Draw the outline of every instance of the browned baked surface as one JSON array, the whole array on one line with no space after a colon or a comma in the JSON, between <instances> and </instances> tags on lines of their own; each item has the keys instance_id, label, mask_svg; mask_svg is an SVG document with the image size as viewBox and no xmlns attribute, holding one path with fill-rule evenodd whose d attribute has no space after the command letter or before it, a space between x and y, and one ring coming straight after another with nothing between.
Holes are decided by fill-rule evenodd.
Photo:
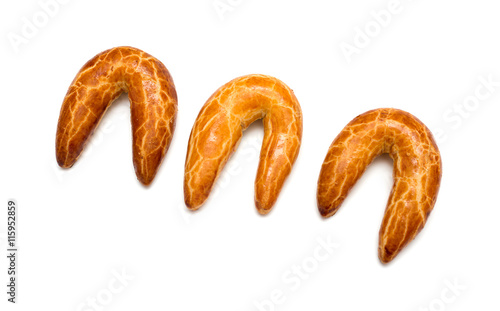
<instances>
[{"instance_id":1,"label":"browned baked surface","mask_svg":"<svg viewBox=\"0 0 500 311\"><path fill-rule=\"evenodd\" d=\"M273 206L298 154L301 142L302 130L302 115L300 106L292 90L278 79L263 75L249 75L234 79L217 90L208 100L201 110L194 124L189 141L185 167L184 192L186 206L193 210L198 209L208 197L215 181L229 158L236 148L244 130L255 120L263 118L264 128L264 135L260 158L255 184L255 204L260 214L267 214Z\"/></svg>"},{"instance_id":2,"label":"browned baked surface","mask_svg":"<svg viewBox=\"0 0 500 311\"><path fill-rule=\"evenodd\" d=\"M158 60L152 56L138 49L130 47L117 47L100 53L86 63L79 71L69 88L61 108L56 137L56 155L57 161L61 167L68 168L74 164L109 106L123 92L128 92L131 109L131 118L133 137L133 161L137 177L142 184L147 185L151 183L168 149L174 131L177 109L177 97L173 81L166 67Z\"/></svg>"},{"instance_id":3,"label":"browned baked surface","mask_svg":"<svg viewBox=\"0 0 500 311\"><path fill-rule=\"evenodd\" d=\"M388 202L379 235L379 259L385 263L390 262L422 229L436 201L441 179L441 157L432 135L426 126L414 116L406 112L395 109L376 109L365 113L352 120L333 141L324 160L318 182L317 197L319 212L325 217L330 217L336 212L352 187L361 176L369 164L379 155L383 153L388 153L394 161L394 184Z\"/></svg>"}]
</instances>

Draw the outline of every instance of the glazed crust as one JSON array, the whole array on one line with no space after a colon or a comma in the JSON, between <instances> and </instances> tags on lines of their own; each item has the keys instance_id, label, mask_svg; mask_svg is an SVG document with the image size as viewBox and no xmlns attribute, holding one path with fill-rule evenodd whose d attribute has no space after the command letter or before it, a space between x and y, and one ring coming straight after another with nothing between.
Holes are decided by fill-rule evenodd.
<instances>
[{"instance_id":1,"label":"glazed crust","mask_svg":"<svg viewBox=\"0 0 500 311\"><path fill-rule=\"evenodd\" d=\"M133 137L133 162L138 180L145 185L149 185L154 178L169 147L175 127L175 123L177 111L177 96L173 81L166 67L158 60L152 56L138 49L130 47L117 47L100 53L86 63L80 70L71 84L66 95L61 108L56 137L56 156L58 164L64 168L69 168L75 163L104 114L113 101L123 92L128 92L131 109L131 118Z\"/></svg>"},{"instance_id":2,"label":"glazed crust","mask_svg":"<svg viewBox=\"0 0 500 311\"><path fill-rule=\"evenodd\" d=\"M379 258L384 263L390 262L420 231L424 226L429 215L435 204L441 180L441 157L432 135L428 128L414 116L406 112L395 109L376 109L365 113L357 117L349 123L335 139L331 145L322 166L318 182L317 195L318 208L322 216L329 217L335 214L350 190L374 158L383 153L388 153L394 161L394 169L393 173L394 183L387 205L379 234Z\"/></svg>"},{"instance_id":3,"label":"glazed crust","mask_svg":"<svg viewBox=\"0 0 500 311\"><path fill-rule=\"evenodd\" d=\"M184 192L186 206L192 210L198 209L208 197L215 181L229 158L236 148L242 136L242 132L254 121L263 118L264 130L264 135L260 158L255 184L255 204L260 214L267 214L275 203L285 180L289 174L297 157L301 143L302 129L302 115L300 106L292 90L278 79L263 75L249 75L234 79L217 90L208 100L201 110L194 124L189 141L185 167Z\"/></svg>"}]
</instances>

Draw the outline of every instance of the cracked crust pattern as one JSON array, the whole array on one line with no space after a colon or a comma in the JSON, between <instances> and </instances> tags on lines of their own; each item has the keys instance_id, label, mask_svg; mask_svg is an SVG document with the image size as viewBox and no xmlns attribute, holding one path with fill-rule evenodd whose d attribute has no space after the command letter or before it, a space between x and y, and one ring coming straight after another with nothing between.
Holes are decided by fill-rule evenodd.
<instances>
[{"instance_id":1,"label":"cracked crust pattern","mask_svg":"<svg viewBox=\"0 0 500 311\"><path fill-rule=\"evenodd\" d=\"M394 169L393 173L394 183L387 205L379 234L379 258L384 263L390 262L423 228L436 200L440 184L442 168L440 154L431 133L424 124L411 114L397 109L376 109L365 113L357 117L349 123L335 139L331 145L322 166L318 182L317 197L318 208L323 217L329 217L335 214L350 190L374 158L383 153L388 153L394 161Z\"/></svg>"},{"instance_id":2,"label":"cracked crust pattern","mask_svg":"<svg viewBox=\"0 0 500 311\"><path fill-rule=\"evenodd\" d=\"M75 163L104 114L113 101L123 92L128 92L131 109L131 118L133 137L133 162L138 180L145 185L149 185L154 178L169 147L175 127L177 108L177 96L173 81L166 67L156 58L138 49L130 47L117 47L100 53L86 63L80 70L71 84L65 97L61 108L56 137L56 156L58 164L64 168L69 168Z\"/></svg>"},{"instance_id":3,"label":"cracked crust pattern","mask_svg":"<svg viewBox=\"0 0 500 311\"><path fill-rule=\"evenodd\" d=\"M194 124L189 141L185 167L184 194L186 206L192 210L198 209L207 199L216 180L227 161L236 148L242 136L242 132L254 121L263 118L264 130L264 135L259 164L255 184L255 204L260 214L267 214L273 206L298 154L301 143L302 129L302 114L300 106L292 90L278 79L263 75L249 75L234 79L217 90L208 100L201 110Z\"/></svg>"}]
</instances>

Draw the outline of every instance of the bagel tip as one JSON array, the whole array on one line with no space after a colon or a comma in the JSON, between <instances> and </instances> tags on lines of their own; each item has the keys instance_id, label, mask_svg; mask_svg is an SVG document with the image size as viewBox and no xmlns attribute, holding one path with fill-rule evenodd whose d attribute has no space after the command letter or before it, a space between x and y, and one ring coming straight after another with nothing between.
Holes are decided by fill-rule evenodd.
<instances>
[{"instance_id":1,"label":"bagel tip","mask_svg":"<svg viewBox=\"0 0 500 311\"><path fill-rule=\"evenodd\" d=\"M146 187L149 187L152 183L153 180L155 176L143 176L137 175L137 178L142 185Z\"/></svg>"},{"instance_id":2,"label":"bagel tip","mask_svg":"<svg viewBox=\"0 0 500 311\"><path fill-rule=\"evenodd\" d=\"M387 247L381 246L379 246L378 253L379 261L380 259L381 263L386 264L390 263L396 256L398 253L398 251L395 252L393 251L388 250Z\"/></svg>"},{"instance_id":3,"label":"bagel tip","mask_svg":"<svg viewBox=\"0 0 500 311\"><path fill-rule=\"evenodd\" d=\"M263 216L269 214L269 213L271 210L272 206L270 207L265 208L260 205L256 203L256 208L259 214Z\"/></svg>"},{"instance_id":4,"label":"bagel tip","mask_svg":"<svg viewBox=\"0 0 500 311\"><path fill-rule=\"evenodd\" d=\"M184 202L186 206L189 210L194 211L198 210L203 204L205 202L206 198L202 199L198 198L194 198L186 196L185 197Z\"/></svg>"}]
</instances>

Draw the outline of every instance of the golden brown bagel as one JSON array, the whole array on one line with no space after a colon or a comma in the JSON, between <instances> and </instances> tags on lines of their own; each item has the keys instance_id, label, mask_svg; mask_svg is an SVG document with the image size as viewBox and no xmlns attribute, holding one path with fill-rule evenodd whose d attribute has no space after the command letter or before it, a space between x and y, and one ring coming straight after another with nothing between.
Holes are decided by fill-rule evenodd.
<instances>
[{"instance_id":1,"label":"golden brown bagel","mask_svg":"<svg viewBox=\"0 0 500 311\"><path fill-rule=\"evenodd\" d=\"M379 258L384 263L390 262L422 229L436 201L441 179L441 157L432 135L426 126L414 116L401 110L384 108L369 111L357 117L348 124L336 138L331 145L322 166L318 182L317 197L318 207L322 216L329 217L336 212L352 187L361 176L369 164L379 155L383 153L388 153L394 161L394 184L388 202L379 235Z\"/></svg>"},{"instance_id":2,"label":"golden brown bagel","mask_svg":"<svg viewBox=\"0 0 500 311\"><path fill-rule=\"evenodd\" d=\"M302 115L300 106L292 90L278 79L263 75L249 75L234 79L217 90L208 100L201 110L194 124L189 141L185 167L184 192L186 206L192 210L198 209L208 197L215 181L229 158L236 148L242 136L242 132L253 122L258 119L263 118L264 128L264 135L260 158L255 184L255 204L260 214L267 214L273 206L298 154L301 142L302 130Z\"/></svg>"},{"instance_id":3,"label":"golden brown bagel","mask_svg":"<svg viewBox=\"0 0 500 311\"><path fill-rule=\"evenodd\" d=\"M61 108L56 137L56 156L58 164L64 168L69 168L75 163L107 109L116 98L123 92L128 92L131 108L131 118L133 137L133 161L137 177L142 184L148 185L152 182L169 147L175 127L175 122L177 110L177 96L173 81L166 67L158 60L152 56L138 49L130 47L117 47L100 53L86 63L79 71L69 88Z\"/></svg>"}]
</instances>

